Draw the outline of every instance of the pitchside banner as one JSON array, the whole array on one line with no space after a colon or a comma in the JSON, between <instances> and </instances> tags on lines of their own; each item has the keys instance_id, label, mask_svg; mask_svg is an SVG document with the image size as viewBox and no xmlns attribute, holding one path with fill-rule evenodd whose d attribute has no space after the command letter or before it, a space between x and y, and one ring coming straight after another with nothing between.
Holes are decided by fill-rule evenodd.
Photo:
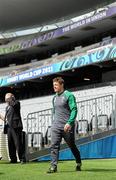
<instances>
[{"instance_id":1,"label":"pitchside banner","mask_svg":"<svg viewBox=\"0 0 116 180\"><path fill-rule=\"evenodd\" d=\"M8 45L0 46L0 55L5 54L6 54L18 51L29 48L33 46L35 46L47 41L58 37L64 35L64 33L66 33L72 31L72 30L80 27L100 20L111 16L116 14L116 6L114 7L112 7L101 11L96 14L95 14L91 16L78 21L64 27L58 29L54 31L52 31L41 36L37 36L33 38L21 40L17 43L16 41L15 44L10 43L10 45Z\"/></svg>"},{"instance_id":2,"label":"pitchside banner","mask_svg":"<svg viewBox=\"0 0 116 180\"><path fill-rule=\"evenodd\" d=\"M0 78L0 86L6 86L12 84L18 83L22 81L26 81L27 80L36 78L53 74L60 72L69 70L92 64L114 59L115 57L116 59L116 45L112 47L107 47L98 51L92 53L86 54L82 56L78 56L78 55L68 58L63 61L46 66L27 71L24 72L16 75L15 76L7 77Z\"/></svg>"}]
</instances>

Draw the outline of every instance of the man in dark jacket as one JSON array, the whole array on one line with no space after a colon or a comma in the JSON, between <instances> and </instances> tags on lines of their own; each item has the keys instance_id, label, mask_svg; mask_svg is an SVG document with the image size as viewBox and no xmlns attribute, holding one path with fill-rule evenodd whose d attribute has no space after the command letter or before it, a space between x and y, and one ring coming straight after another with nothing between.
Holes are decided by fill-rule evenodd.
<instances>
[{"instance_id":1,"label":"man in dark jacket","mask_svg":"<svg viewBox=\"0 0 116 180\"><path fill-rule=\"evenodd\" d=\"M9 156L11 160L10 162L12 163L16 163L17 161L16 151L17 151L20 162L22 163L26 162L24 151L24 147L22 139L22 131L23 127L21 118L20 107L20 102L16 100L14 95L11 93L7 93L5 96L5 102L8 104L6 108L5 119L6 121L7 119L8 127L8 133L7 131L8 138L8 142Z\"/></svg>"}]
</instances>

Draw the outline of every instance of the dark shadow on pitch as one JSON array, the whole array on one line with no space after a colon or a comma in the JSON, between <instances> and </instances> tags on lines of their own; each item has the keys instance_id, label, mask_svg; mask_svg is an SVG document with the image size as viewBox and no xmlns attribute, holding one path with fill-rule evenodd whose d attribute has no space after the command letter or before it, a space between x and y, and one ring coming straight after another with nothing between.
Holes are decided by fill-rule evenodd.
<instances>
[{"instance_id":1,"label":"dark shadow on pitch","mask_svg":"<svg viewBox=\"0 0 116 180\"><path fill-rule=\"evenodd\" d=\"M96 173L99 172L97 173L101 172L108 173L106 172L110 173L109 172L113 173L111 172L116 172L116 169L100 169L102 168L98 169L99 168L93 169L83 169L83 167L81 171L71 170L60 170L57 172L62 173L72 173L79 172L77 173L86 172L91 172L95 173L94 172Z\"/></svg>"},{"instance_id":2,"label":"dark shadow on pitch","mask_svg":"<svg viewBox=\"0 0 116 180\"><path fill-rule=\"evenodd\" d=\"M79 173L83 171L77 171L74 169L75 170L71 169L73 170L58 170L58 173L73 173L77 172L75 173L79 172Z\"/></svg>"},{"instance_id":3,"label":"dark shadow on pitch","mask_svg":"<svg viewBox=\"0 0 116 180\"><path fill-rule=\"evenodd\" d=\"M0 175L3 175L5 173L0 172Z\"/></svg>"},{"instance_id":4,"label":"dark shadow on pitch","mask_svg":"<svg viewBox=\"0 0 116 180\"><path fill-rule=\"evenodd\" d=\"M85 169L81 171L94 172L98 173L97 172L99 173L100 172L107 172L105 173L110 172L116 172L116 169L103 169L99 168L101 169L97 168L95 169Z\"/></svg>"}]
</instances>

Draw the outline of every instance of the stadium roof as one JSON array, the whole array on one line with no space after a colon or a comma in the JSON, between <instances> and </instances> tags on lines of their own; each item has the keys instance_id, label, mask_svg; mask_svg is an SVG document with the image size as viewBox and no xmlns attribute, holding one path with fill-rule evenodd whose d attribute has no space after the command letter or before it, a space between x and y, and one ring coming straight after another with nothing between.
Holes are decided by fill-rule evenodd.
<instances>
[{"instance_id":1,"label":"stadium roof","mask_svg":"<svg viewBox=\"0 0 116 180\"><path fill-rule=\"evenodd\" d=\"M95 8L101 5L105 5L110 2L106 0L19 0L0 0L0 33L2 33L24 29L26 29L51 23L63 20L75 15L79 15L84 13L91 9Z\"/></svg>"},{"instance_id":2,"label":"stadium roof","mask_svg":"<svg viewBox=\"0 0 116 180\"><path fill-rule=\"evenodd\" d=\"M73 42L78 41L78 45L79 43L80 45L82 40L93 36L96 36L97 34L104 33L104 37L108 36L107 32L111 30L115 32L116 26L115 20L116 20L116 6L112 5L114 6L108 6L104 8L101 8L86 14L85 15L80 17L82 19L74 20L76 18L71 18L73 19L73 23L67 25L57 29L53 31L50 31L46 33L39 35L41 34L36 34L29 36L19 38L15 38L15 39L3 44L3 46L1 42L0 53L0 57L1 61L3 59L21 57L29 55L41 53L46 51L49 50L49 51L60 46L64 46L68 43L69 44ZM101 22L102 19L102 24ZM6 40L5 38L4 41Z\"/></svg>"}]
</instances>

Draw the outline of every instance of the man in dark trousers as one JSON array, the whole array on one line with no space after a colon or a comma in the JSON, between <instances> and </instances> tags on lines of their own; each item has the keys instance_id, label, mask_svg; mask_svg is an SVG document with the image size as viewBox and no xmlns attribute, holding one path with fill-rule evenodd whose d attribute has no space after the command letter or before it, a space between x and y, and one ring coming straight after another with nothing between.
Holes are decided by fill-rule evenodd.
<instances>
[{"instance_id":1,"label":"man in dark trousers","mask_svg":"<svg viewBox=\"0 0 116 180\"><path fill-rule=\"evenodd\" d=\"M66 142L71 150L76 160L76 171L81 171L81 164L82 166L81 160L80 153L75 144L74 131L74 127L75 119L77 115L77 106L76 102L75 97L72 93L66 90L64 90L64 80L60 77L58 77L53 79L53 87L56 94L53 99L53 121L51 131L51 165L47 173L53 173L57 172L57 168L58 160L60 145L62 138L63 137Z\"/></svg>"},{"instance_id":2,"label":"man in dark trousers","mask_svg":"<svg viewBox=\"0 0 116 180\"><path fill-rule=\"evenodd\" d=\"M10 162L13 163L17 163L17 159L16 152L17 151L19 159L21 163L25 163L26 161L25 157L23 141L22 142L23 135L22 131L23 127L21 118L20 107L20 102L16 100L14 95L11 93L7 93L5 96L5 102L8 104L6 108L5 119L6 120L7 120L8 125L8 129L7 133L8 137L8 142L9 156L11 160Z\"/></svg>"}]
</instances>

